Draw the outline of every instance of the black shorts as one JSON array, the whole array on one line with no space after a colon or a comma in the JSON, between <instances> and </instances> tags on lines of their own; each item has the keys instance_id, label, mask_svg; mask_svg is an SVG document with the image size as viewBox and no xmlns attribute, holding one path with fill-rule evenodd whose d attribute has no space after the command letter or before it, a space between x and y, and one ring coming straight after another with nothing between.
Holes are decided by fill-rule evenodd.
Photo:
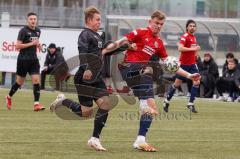
<instances>
[{"instance_id":1,"label":"black shorts","mask_svg":"<svg viewBox=\"0 0 240 159\"><path fill-rule=\"evenodd\" d=\"M95 101L104 96L109 96L109 94L106 87L105 83L102 78L95 80L92 82L87 82L82 79L84 70L78 70L74 78L74 82L78 95L79 103L84 106L91 107L93 106L93 100Z\"/></svg>"},{"instance_id":2,"label":"black shorts","mask_svg":"<svg viewBox=\"0 0 240 159\"><path fill-rule=\"evenodd\" d=\"M29 75L39 74L40 72L40 67L39 60L37 59L22 59L18 57L17 62L17 72L16 70L17 75L18 75L22 77L26 77L27 73L29 73Z\"/></svg>"}]
</instances>

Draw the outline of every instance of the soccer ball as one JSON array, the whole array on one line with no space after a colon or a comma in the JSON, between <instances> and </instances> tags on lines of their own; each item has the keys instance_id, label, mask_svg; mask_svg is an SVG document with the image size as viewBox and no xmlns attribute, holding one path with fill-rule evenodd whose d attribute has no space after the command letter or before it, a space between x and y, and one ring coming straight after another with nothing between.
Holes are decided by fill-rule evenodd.
<instances>
[{"instance_id":1,"label":"soccer ball","mask_svg":"<svg viewBox=\"0 0 240 159\"><path fill-rule=\"evenodd\" d=\"M167 71L171 72L175 72L179 69L180 65L179 62L176 57L170 56L168 56L164 61L164 69Z\"/></svg>"}]
</instances>

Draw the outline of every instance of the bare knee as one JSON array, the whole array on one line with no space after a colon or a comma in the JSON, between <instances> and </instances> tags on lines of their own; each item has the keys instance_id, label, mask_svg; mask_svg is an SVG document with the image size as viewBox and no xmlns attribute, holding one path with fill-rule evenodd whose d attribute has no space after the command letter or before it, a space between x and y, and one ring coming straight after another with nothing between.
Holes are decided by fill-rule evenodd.
<instances>
[{"instance_id":1,"label":"bare knee","mask_svg":"<svg viewBox=\"0 0 240 159\"><path fill-rule=\"evenodd\" d=\"M143 74L150 75L154 74L153 73L153 71L152 67L147 67L141 71L143 71Z\"/></svg>"},{"instance_id":2,"label":"bare knee","mask_svg":"<svg viewBox=\"0 0 240 159\"><path fill-rule=\"evenodd\" d=\"M16 81L17 84L21 86L24 84L25 78L23 77L17 76Z\"/></svg>"},{"instance_id":3,"label":"bare knee","mask_svg":"<svg viewBox=\"0 0 240 159\"><path fill-rule=\"evenodd\" d=\"M89 117L93 115L93 108L91 107L81 106L82 113L82 117Z\"/></svg>"},{"instance_id":4,"label":"bare knee","mask_svg":"<svg viewBox=\"0 0 240 159\"><path fill-rule=\"evenodd\" d=\"M200 80L196 81L193 81L193 85L197 86L200 85Z\"/></svg>"},{"instance_id":5,"label":"bare knee","mask_svg":"<svg viewBox=\"0 0 240 159\"><path fill-rule=\"evenodd\" d=\"M108 96L105 96L100 98L96 101L96 105L97 104L99 108L106 110L110 110L111 108L111 104L110 100Z\"/></svg>"},{"instance_id":6,"label":"bare knee","mask_svg":"<svg viewBox=\"0 0 240 159\"><path fill-rule=\"evenodd\" d=\"M173 86L177 88L180 87L181 83L182 85L182 80L176 79L173 85L175 85Z\"/></svg>"},{"instance_id":7,"label":"bare knee","mask_svg":"<svg viewBox=\"0 0 240 159\"><path fill-rule=\"evenodd\" d=\"M32 79L32 83L35 84L39 84L40 82L40 80L39 75L37 76L33 76Z\"/></svg>"}]
</instances>

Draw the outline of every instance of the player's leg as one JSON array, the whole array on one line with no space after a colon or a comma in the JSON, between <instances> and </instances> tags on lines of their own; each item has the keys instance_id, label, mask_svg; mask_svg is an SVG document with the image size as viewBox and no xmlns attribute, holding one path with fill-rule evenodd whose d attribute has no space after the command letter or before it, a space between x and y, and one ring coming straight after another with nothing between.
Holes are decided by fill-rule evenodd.
<instances>
[{"instance_id":1,"label":"player's leg","mask_svg":"<svg viewBox=\"0 0 240 159\"><path fill-rule=\"evenodd\" d=\"M78 73L77 73L74 78L74 82L76 89L78 97L79 103L74 101L74 100L67 98L66 98L64 94L59 94L55 100L55 101L51 103L50 109L51 111L55 111L57 109L62 106L66 107L72 111L74 113L80 116L81 117L87 117L91 116L93 111L92 110L93 103L93 99L90 94L92 94L93 90L93 87L90 85L82 82L80 77Z\"/></svg>"},{"instance_id":2,"label":"player's leg","mask_svg":"<svg viewBox=\"0 0 240 159\"><path fill-rule=\"evenodd\" d=\"M155 100L153 98L143 99L143 98L139 100L140 104L140 121L138 135L133 145L134 148L139 149L144 151L155 152L156 150L154 147L147 143L146 138L147 133L151 125L153 119L152 108L152 107L156 106Z\"/></svg>"},{"instance_id":3,"label":"player's leg","mask_svg":"<svg viewBox=\"0 0 240 159\"><path fill-rule=\"evenodd\" d=\"M154 97L153 89L152 80L151 76L147 76L143 75L141 79L145 81L145 83L141 82L141 83L143 87L132 87L133 89L134 95L138 97L139 98L140 108L140 119L138 135L133 145L133 147L144 151L148 151L153 152L157 150L152 146L146 142L146 136L149 129L151 125L153 119L153 115L156 115L157 113L157 106L155 102Z\"/></svg>"},{"instance_id":4,"label":"player's leg","mask_svg":"<svg viewBox=\"0 0 240 159\"><path fill-rule=\"evenodd\" d=\"M79 100L80 104L70 99L67 99L63 94L59 94L57 98L52 104L50 108L50 109L54 110L62 106L64 106L72 110L72 112L76 114L81 117L92 117L93 113L93 107L92 109L93 103L93 98L84 96L81 94L78 95ZM88 145L98 151L106 151L106 150L101 144L99 137L107 119L108 114L108 110L106 106L108 105L105 99L99 99L99 101L95 102L100 106L96 114L94 122L94 128L92 137L88 140ZM103 102L100 104L98 103Z\"/></svg>"},{"instance_id":5,"label":"player's leg","mask_svg":"<svg viewBox=\"0 0 240 159\"><path fill-rule=\"evenodd\" d=\"M12 99L11 99L12 97L17 91L24 83L27 72L27 69L26 62L18 57L17 62L17 68L16 75L17 73L16 81L12 86L10 90L8 95L5 97L7 106L8 109L10 110L12 106Z\"/></svg>"},{"instance_id":6,"label":"player's leg","mask_svg":"<svg viewBox=\"0 0 240 159\"><path fill-rule=\"evenodd\" d=\"M146 67L138 63L127 63L119 66L119 69L121 73L122 77L126 82L128 86L132 88L133 90L134 95L139 98L140 106L141 113L139 130L137 138L134 143L132 147L146 151L156 151L156 149L148 144L146 141L146 136L148 129L149 129L152 122L152 112L157 112L152 109L157 107L155 102L154 99L153 88L152 75L152 71L151 67Z\"/></svg>"},{"instance_id":7,"label":"player's leg","mask_svg":"<svg viewBox=\"0 0 240 159\"><path fill-rule=\"evenodd\" d=\"M9 92L8 96L11 97L17 92L18 88L19 88L24 84L25 78L26 77L22 77L18 75L16 77L16 81L12 86Z\"/></svg>"},{"instance_id":8,"label":"player's leg","mask_svg":"<svg viewBox=\"0 0 240 159\"><path fill-rule=\"evenodd\" d=\"M101 81L95 83L94 85L95 89L93 96L94 99L95 97L95 101L98 107L95 117L94 121L94 125L92 137L88 140L88 145L94 148L95 150L100 151L106 151L106 150L101 144L100 139L101 133L106 123L108 117L108 113L113 107L113 106L110 101L109 94L109 93L107 90L107 89L106 85L103 80L99 80Z\"/></svg>"},{"instance_id":9,"label":"player's leg","mask_svg":"<svg viewBox=\"0 0 240 159\"><path fill-rule=\"evenodd\" d=\"M99 107L96 113L94 121L94 125L92 137L88 140L88 145L95 149L95 150L100 151L106 151L106 150L102 145L100 141L100 137L102 130L104 127L106 123L108 117L108 113L111 108L111 106L110 101L108 96L104 96L96 100L96 103L98 106Z\"/></svg>"},{"instance_id":10,"label":"player's leg","mask_svg":"<svg viewBox=\"0 0 240 159\"><path fill-rule=\"evenodd\" d=\"M151 125L153 119L153 115L155 115L158 113L157 110L157 106L154 99L153 84L152 76L153 72L152 68L150 67L145 67L139 66L140 72L140 78L139 84L137 80L136 82L136 86L132 86L133 91L135 96L139 98L140 108L140 115L141 113L140 119L138 135L133 145L133 147L144 151L148 151L153 152L157 150L152 146L146 142L146 136L149 129Z\"/></svg>"},{"instance_id":11,"label":"player's leg","mask_svg":"<svg viewBox=\"0 0 240 159\"><path fill-rule=\"evenodd\" d=\"M40 65L38 59L34 60L32 60L28 61L28 71L30 76L31 74L33 87L34 103L34 111L40 111L46 109L39 103L40 95Z\"/></svg>"},{"instance_id":12,"label":"player's leg","mask_svg":"<svg viewBox=\"0 0 240 159\"><path fill-rule=\"evenodd\" d=\"M187 103L187 108L190 109L191 112L196 113L197 113L197 112L194 105L195 97L197 96L199 88L200 83L200 79L198 80L194 80L193 83L191 90L191 92L189 93L191 93L188 104ZM192 65L191 67L190 65L191 69L189 72L190 73L197 73L199 72L197 67L196 65Z\"/></svg>"},{"instance_id":13,"label":"player's leg","mask_svg":"<svg viewBox=\"0 0 240 159\"><path fill-rule=\"evenodd\" d=\"M39 103L40 95L40 75L38 74L33 74L32 77L33 90L34 100L34 111L40 111L46 109Z\"/></svg>"},{"instance_id":14,"label":"player's leg","mask_svg":"<svg viewBox=\"0 0 240 159\"><path fill-rule=\"evenodd\" d=\"M172 98L177 88L181 86L183 79L183 77L179 75L176 75L176 78L174 82L170 87L168 91L167 96L164 100L163 103L163 108L164 112L168 113L167 112L169 111L170 101Z\"/></svg>"},{"instance_id":15,"label":"player's leg","mask_svg":"<svg viewBox=\"0 0 240 159\"><path fill-rule=\"evenodd\" d=\"M25 77L22 77L18 75L17 74L16 81L12 86L10 90L8 95L5 97L7 106L8 109L10 110L12 106L12 97L17 91L24 83L25 79Z\"/></svg>"}]
</instances>

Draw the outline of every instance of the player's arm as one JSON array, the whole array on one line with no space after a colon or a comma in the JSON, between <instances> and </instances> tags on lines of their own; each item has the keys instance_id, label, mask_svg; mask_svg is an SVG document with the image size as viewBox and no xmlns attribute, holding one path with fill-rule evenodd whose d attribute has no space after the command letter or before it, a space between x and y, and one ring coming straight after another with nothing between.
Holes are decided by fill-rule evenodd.
<instances>
[{"instance_id":1,"label":"player's arm","mask_svg":"<svg viewBox=\"0 0 240 159\"><path fill-rule=\"evenodd\" d=\"M39 46L40 44L38 39L30 42L28 43L23 43L24 39L26 38L26 34L27 34L25 30L23 29L22 28L19 32L17 39L16 45L16 49L23 49L27 48L31 46L35 46L33 45Z\"/></svg>"},{"instance_id":2,"label":"player's arm","mask_svg":"<svg viewBox=\"0 0 240 159\"><path fill-rule=\"evenodd\" d=\"M92 41L91 35L90 37L87 31L80 33L78 40L78 48L80 61L80 65L86 65L86 68L83 74L83 79L86 80L91 80L96 73L96 69L97 70L92 64L93 64L92 60L97 60L91 57L95 56L89 52L89 45ZM96 58L98 58L97 56Z\"/></svg>"},{"instance_id":3,"label":"player's arm","mask_svg":"<svg viewBox=\"0 0 240 159\"><path fill-rule=\"evenodd\" d=\"M31 42L27 43L23 43L23 41L19 40L17 40L16 47L16 49L22 49L27 48L31 46L35 46L33 45L39 46L40 45L39 40L35 40Z\"/></svg>"},{"instance_id":4,"label":"player's arm","mask_svg":"<svg viewBox=\"0 0 240 159\"><path fill-rule=\"evenodd\" d=\"M128 40L127 37L124 37L114 42L107 45L106 48L105 47L102 51L103 56L104 55L106 54L114 51L122 46L127 45L127 47L131 47L131 45L130 45Z\"/></svg>"},{"instance_id":5,"label":"player's arm","mask_svg":"<svg viewBox=\"0 0 240 159\"><path fill-rule=\"evenodd\" d=\"M195 51L200 51L201 49L199 45L198 45L194 47L189 48L184 46L183 44L179 43L178 44L178 51L181 52Z\"/></svg>"},{"instance_id":6,"label":"player's arm","mask_svg":"<svg viewBox=\"0 0 240 159\"><path fill-rule=\"evenodd\" d=\"M135 43L137 39L142 38L140 37L144 34L144 30L140 29L136 29L138 30L135 30L125 35L124 36L124 37L118 40L113 43L109 44L104 50L103 48L103 55L107 53L110 53L115 50L122 47L123 45L126 51L126 49L131 50L136 50L137 48L137 47L136 43Z\"/></svg>"}]
</instances>

